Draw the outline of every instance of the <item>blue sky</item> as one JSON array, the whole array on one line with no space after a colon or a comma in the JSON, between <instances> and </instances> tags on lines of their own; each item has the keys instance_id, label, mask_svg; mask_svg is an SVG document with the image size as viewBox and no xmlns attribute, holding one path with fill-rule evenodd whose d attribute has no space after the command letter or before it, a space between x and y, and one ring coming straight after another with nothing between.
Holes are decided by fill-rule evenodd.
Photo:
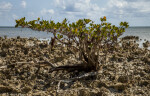
<instances>
[{"instance_id":1,"label":"blue sky","mask_svg":"<svg viewBox=\"0 0 150 96\"><path fill-rule=\"evenodd\" d=\"M31 20L35 19L39 17L48 20L52 19L52 20L61 22L64 18L67 18L70 22L75 21L82 18L88 18L92 19L96 23L100 23L99 18L105 16L107 17L108 22L110 22L115 25L117 25L122 21L128 21L130 26L150 26L150 0L0 0L0 26L14 26L15 24L15 19L20 19L18 18L26 17L27 20Z\"/></svg>"}]
</instances>

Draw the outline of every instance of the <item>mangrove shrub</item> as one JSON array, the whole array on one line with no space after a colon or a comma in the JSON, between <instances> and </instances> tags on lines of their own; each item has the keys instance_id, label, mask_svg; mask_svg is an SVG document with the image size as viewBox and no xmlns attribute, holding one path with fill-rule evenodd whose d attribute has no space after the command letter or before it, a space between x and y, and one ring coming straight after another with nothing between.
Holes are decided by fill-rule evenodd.
<instances>
[{"instance_id":1,"label":"mangrove shrub","mask_svg":"<svg viewBox=\"0 0 150 96\"><path fill-rule=\"evenodd\" d=\"M119 27L116 26L111 24L106 21L106 17L105 16L102 18L100 18L100 24L95 24L92 20L88 19L80 19L75 22L69 23L67 19L65 18L62 22L58 22L56 23L52 20L48 21L46 20L42 20L39 18L36 20L29 21L25 21L25 17L18 20L16 20L16 27L20 26L24 28L24 27L33 29L34 30L50 32L54 35L53 40L54 42L55 38L62 46L65 45L68 49L70 51L77 57L84 62L84 63L89 70L98 70L99 68L100 63L99 59L101 58L100 55L100 53L105 51L109 52L110 48L113 49L114 47L117 43L117 39L125 32L125 28L126 28L129 26L127 22L121 22Z\"/></svg>"}]
</instances>

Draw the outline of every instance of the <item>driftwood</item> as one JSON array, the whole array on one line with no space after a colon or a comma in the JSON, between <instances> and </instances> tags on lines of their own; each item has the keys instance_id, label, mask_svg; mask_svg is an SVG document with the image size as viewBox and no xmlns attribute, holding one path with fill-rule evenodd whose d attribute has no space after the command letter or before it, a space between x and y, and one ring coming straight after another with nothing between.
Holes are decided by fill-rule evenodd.
<instances>
[{"instance_id":1,"label":"driftwood","mask_svg":"<svg viewBox=\"0 0 150 96\"><path fill-rule=\"evenodd\" d=\"M9 64L8 66L19 65L18 67L20 67L26 64L39 64L39 65L43 64L48 66L52 66L50 67L55 68L54 64L50 63L52 62L44 61L39 61L35 63L33 62L18 62Z\"/></svg>"},{"instance_id":2,"label":"driftwood","mask_svg":"<svg viewBox=\"0 0 150 96\"><path fill-rule=\"evenodd\" d=\"M80 64L68 65L67 65L50 68L52 69L48 72L58 71L61 70L65 70L70 72L73 71L77 70L78 71L82 71L89 72L93 69L91 67L84 63Z\"/></svg>"},{"instance_id":3,"label":"driftwood","mask_svg":"<svg viewBox=\"0 0 150 96\"><path fill-rule=\"evenodd\" d=\"M82 80L88 78L92 76L95 76L99 73L95 72L88 72L90 73L86 73L80 76L79 76L72 78L64 80L59 80L59 82L57 86L58 86L57 92L58 92L62 89L60 87L62 82L65 83L71 83L77 80Z\"/></svg>"},{"instance_id":4,"label":"driftwood","mask_svg":"<svg viewBox=\"0 0 150 96\"><path fill-rule=\"evenodd\" d=\"M43 61L29 62L19 62L8 64L7 67L12 67L12 68L16 67L20 67L26 64L28 64L37 65L38 67L38 69L36 73L38 73L41 67L45 66L49 66L52 68L49 70L49 74L50 73L54 71L65 70L69 72L74 71L76 71L77 69L78 72L83 71L87 72L91 72L93 68L90 66L85 62L80 64L68 65L61 66L57 66L49 61L48 60L46 57Z\"/></svg>"},{"instance_id":5,"label":"driftwood","mask_svg":"<svg viewBox=\"0 0 150 96\"><path fill-rule=\"evenodd\" d=\"M6 66L11 67L11 66L14 67L20 67L26 64L30 64L37 65L38 63L39 68L43 66L50 66L51 68L49 72L57 71L61 70L72 71L78 70L79 71L88 71L89 69L87 65L87 64L82 63L82 64L67 65L63 66L57 66L54 64L46 60L42 61L32 62L18 62L9 64Z\"/></svg>"},{"instance_id":6,"label":"driftwood","mask_svg":"<svg viewBox=\"0 0 150 96\"><path fill-rule=\"evenodd\" d=\"M94 76L98 74L98 72L90 72L86 73L82 75L72 78L65 80L59 80L62 82L68 82L66 83L72 82L78 80L89 78L89 77Z\"/></svg>"},{"instance_id":7,"label":"driftwood","mask_svg":"<svg viewBox=\"0 0 150 96\"><path fill-rule=\"evenodd\" d=\"M95 66L93 66L93 62L88 58L87 57L84 53L83 51L82 54L83 56L84 62L80 64L68 65L61 66L55 67L52 68L49 72L57 71L61 70L72 71L76 71L74 70L80 71L91 72L89 71L95 70ZM55 64L50 64L53 65ZM90 61L91 61L91 62L90 63Z\"/></svg>"}]
</instances>

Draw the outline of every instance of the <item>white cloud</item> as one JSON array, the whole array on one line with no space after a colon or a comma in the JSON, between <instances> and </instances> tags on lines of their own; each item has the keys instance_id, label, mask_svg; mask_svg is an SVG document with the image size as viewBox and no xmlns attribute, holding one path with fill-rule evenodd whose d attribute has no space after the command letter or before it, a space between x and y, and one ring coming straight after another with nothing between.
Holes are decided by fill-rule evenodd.
<instances>
[{"instance_id":1,"label":"white cloud","mask_svg":"<svg viewBox=\"0 0 150 96\"><path fill-rule=\"evenodd\" d=\"M19 17L15 14L12 15L12 16L14 20L18 19Z\"/></svg>"},{"instance_id":2,"label":"white cloud","mask_svg":"<svg viewBox=\"0 0 150 96\"><path fill-rule=\"evenodd\" d=\"M87 18L85 17L92 18L94 16L98 17L103 14L101 13L105 10L103 9L102 9L96 4L91 3L91 0L56 0L55 2L56 6L58 9L58 13L68 15L66 14L70 15L71 14L77 17L81 17L80 18L82 17Z\"/></svg>"},{"instance_id":3,"label":"white cloud","mask_svg":"<svg viewBox=\"0 0 150 96\"><path fill-rule=\"evenodd\" d=\"M128 5L127 1L123 0L111 0L109 1L108 2L109 6L112 7L123 8L128 6Z\"/></svg>"},{"instance_id":4,"label":"white cloud","mask_svg":"<svg viewBox=\"0 0 150 96\"><path fill-rule=\"evenodd\" d=\"M98 4L91 1L93 0L54 0L56 8L57 8L56 13L59 15L63 15L63 16L68 18L70 15L75 17L78 18L91 18L93 19L98 18L99 20L99 17L106 16L112 19L112 18L118 20L116 19L120 18L120 20L127 18L145 17L150 15L150 0L107 0L107 2L104 7L101 7L100 4Z\"/></svg>"},{"instance_id":5,"label":"white cloud","mask_svg":"<svg viewBox=\"0 0 150 96\"><path fill-rule=\"evenodd\" d=\"M56 7L63 9L66 9L65 5L66 7L66 5L64 0L54 0Z\"/></svg>"},{"instance_id":6,"label":"white cloud","mask_svg":"<svg viewBox=\"0 0 150 96\"><path fill-rule=\"evenodd\" d=\"M54 10L52 9L46 11L48 11L48 13L53 14L54 14Z\"/></svg>"},{"instance_id":7,"label":"white cloud","mask_svg":"<svg viewBox=\"0 0 150 96\"><path fill-rule=\"evenodd\" d=\"M22 7L25 8L26 8L27 3L25 2L27 1L22 1L21 4Z\"/></svg>"},{"instance_id":8,"label":"white cloud","mask_svg":"<svg viewBox=\"0 0 150 96\"><path fill-rule=\"evenodd\" d=\"M140 2L133 2L131 3L133 8L138 9L140 13L141 12L147 12L145 13L149 12L150 14L150 1L144 1L146 2L142 1L138 1Z\"/></svg>"},{"instance_id":9,"label":"white cloud","mask_svg":"<svg viewBox=\"0 0 150 96\"><path fill-rule=\"evenodd\" d=\"M48 9L44 9L40 11L42 12L41 13L42 15L49 14L53 15L55 13L53 9L50 9L46 10Z\"/></svg>"},{"instance_id":10,"label":"white cloud","mask_svg":"<svg viewBox=\"0 0 150 96\"><path fill-rule=\"evenodd\" d=\"M132 1L128 0L111 0L107 1L109 2L106 8L107 12L106 10L107 14L111 14L113 16L121 17L123 16L127 18L130 17L135 17L133 18L141 16L144 17L142 16L146 16L150 15L150 8L149 4L150 6L150 1L146 0L148 1L144 0L130 0Z\"/></svg>"},{"instance_id":11,"label":"white cloud","mask_svg":"<svg viewBox=\"0 0 150 96\"><path fill-rule=\"evenodd\" d=\"M6 11L11 9L13 6L10 2L1 2L0 5L0 10Z\"/></svg>"},{"instance_id":12,"label":"white cloud","mask_svg":"<svg viewBox=\"0 0 150 96\"><path fill-rule=\"evenodd\" d=\"M112 17L120 17L121 19L122 15L124 15L128 12L126 12L126 8L129 8L130 7L127 1L123 0L109 0L106 8L106 12L107 14L111 14Z\"/></svg>"}]
</instances>

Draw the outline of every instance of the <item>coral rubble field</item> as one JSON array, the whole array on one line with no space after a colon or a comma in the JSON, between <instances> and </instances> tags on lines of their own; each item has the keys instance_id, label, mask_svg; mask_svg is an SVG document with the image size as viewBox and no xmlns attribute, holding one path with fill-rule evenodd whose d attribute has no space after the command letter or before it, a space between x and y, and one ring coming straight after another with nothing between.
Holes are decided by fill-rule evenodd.
<instances>
[{"instance_id":1,"label":"coral rubble field","mask_svg":"<svg viewBox=\"0 0 150 96\"><path fill-rule=\"evenodd\" d=\"M13 38L6 38L0 37L0 95L6 96L13 95L21 95L26 96L31 95L36 96L48 96L46 95L55 96L117 96L121 96L125 95L132 96L136 96L140 95L145 96L150 96L150 51L145 47L140 49L134 38L126 38L122 39L116 47L114 53L108 53L105 57L103 52L102 54L100 69L101 70L89 72L79 71L72 71L68 72L67 70L50 71L52 68L51 63L54 66L70 65L82 63L82 61L80 61L70 52L65 47L61 48L57 43L52 51L50 44L46 41L41 41L35 38L19 38L21 37ZM85 74L92 74L86 77ZM86 78L77 78L82 76Z\"/></svg>"}]
</instances>

